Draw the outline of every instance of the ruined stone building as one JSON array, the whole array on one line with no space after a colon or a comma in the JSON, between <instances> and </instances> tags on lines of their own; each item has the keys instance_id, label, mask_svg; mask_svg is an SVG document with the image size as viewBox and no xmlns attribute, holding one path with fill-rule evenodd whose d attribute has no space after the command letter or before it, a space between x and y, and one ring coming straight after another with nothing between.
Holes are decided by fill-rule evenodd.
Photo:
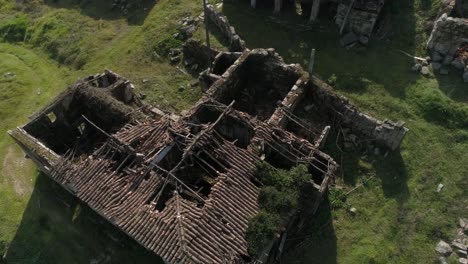
<instances>
[{"instance_id":1,"label":"ruined stone building","mask_svg":"<svg viewBox=\"0 0 468 264\"><path fill-rule=\"evenodd\" d=\"M314 198L312 211L316 210L335 174L338 166L332 158L320 150L332 125L339 123L353 130L355 134L393 149L398 147L407 130L400 124L381 122L361 113L344 98L335 94L332 89L315 77L311 78L297 65L287 65L274 50L259 49L240 53L218 53L210 73L212 83L203 98L189 111L181 116L164 112L142 102L133 92L133 85L122 77L110 71L78 81L32 117L27 124L8 132L43 172L131 238L169 263L245 263L257 258L264 262L273 262L283 231L261 256L249 256L245 234L249 219L255 215L258 209L257 199L261 183L255 178L256 162L263 160L278 168L290 168L297 164L305 164L313 176L309 189Z\"/></svg>"},{"instance_id":2,"label":"ruined stone building","mask_svg":"<svg viewBox=\"0 0 468 264\"><path fill-rule=\"evenodd\" d=\"M347 32L351 32L368 40L371 36L378 20L386 0L292 0L273 0L267 1L255 0L251 0L251 7L256 8L260 1L264 5L268 5L268 3L273 6L275 12L280 12L285 5L290 4L295 5L296 1L300 3L303 15L309 17L309 21L315 21L317 18L321 9L326 5L332 5L336 6L335 22L340 30L340 33Z\"/></svg>"},{"instance_id":3,"label":"ruined stone building","mask_svg":"<svg viewBox=\"0 0 468 264\"><path fill-rule=\"evenodd\" d=\"M463 77L466 83L468 80L468 0L450 0L443 3L439 18L435 22L434 27L427 45L427 47L432 56L431 56L433 63L432 67L434 71L438 71L442 74L448 74L448 69L449 67L463 72Z\"/></svg>"}]
</instances>

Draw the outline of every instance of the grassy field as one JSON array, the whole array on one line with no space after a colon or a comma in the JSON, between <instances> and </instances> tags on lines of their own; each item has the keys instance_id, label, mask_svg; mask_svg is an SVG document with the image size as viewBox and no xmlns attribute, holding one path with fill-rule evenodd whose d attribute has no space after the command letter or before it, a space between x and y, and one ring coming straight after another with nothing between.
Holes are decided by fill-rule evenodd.
<instances>
[{"instance_id":1,"label":"grassy field","mask_svg":"<svg viewBox=\"0 0 468 264\"><path fill-rule=\"evenodd\" d=\"M200 14L201 8L192 1L159 1L157 5L149 4L125 16L117 11L108 11L111 1L84 2L78 6L75 1L56 1L52 4L47 1L28 1L25 5L20 1L0 0L0 129L0 218L0 257L8 250L8 263L89 263L93 260L99 263L160 263L159 259L120 235L109 227L105 228L87 208L78 211L79 204L57 188L44 176L38 174L32 162L25 159L21 151L6 134L7 130L26 122L27 117L78 78L97 73L109 68L127 77L134 82L138 90L145 93L149 101L167 110L178 111L185 109L199 98L199 89L187 89L179 92L179 86L192 82L195 78L179 70L163 56L154 56L154 52L162 53L173 47L178 47L183 43L175 41L172 36L176 32L177 20L188 15Z\"/></svg>"},{"instance_id":2,"label":"grassy field","mask_svg":"<svg viewBox=\"0 0 468 264\"><path fill-rule=\"evenodd\" d=\"M298 62L306 67L311 48L317 49L315 72L325 80L335 74L336 80L335 88L365 111L381 119L404 120L410 130L399 152L385 156L376 156L371 153L347 152L343 156L344 177L337 180L337 185L344 187L346 191L351 190L364 179L375 177L363 187L351 193L347 198L345 207L354 207L358 210L355 217L344 209L332 209L326 205L322 207L319 220L310 224L309 229L303 234L306 239L296 247L286 259L286 263L434 263L437 259L434 248L439 239L451 240L455 234L455 229L460 216L466 217L468 212L468 129L468 85L463 83L458 72L446 77L440 76L425 78L411 72L412 60L400 53L400 49L412 54L425 56L424 45L427 35L421 28L426 19L434 16L439 1L432 1L433 5L424 5L427 1L394 1L391 5L393 37L385 41L373 40L366 50L357 49L347 50L339 46L337 28L323 20L316 26L305 32L301 26L305 22L291 11L274 17L269 10L251 10L245 5L224 5L223 11L250 47L274 47L290 63ZM341 156L332 142L327 148L339 162ZM435 192L439 183L445 184L441 193ZM459 261L452 257L451 262Z\"/></svg>"},{"instance_id":3,"label":"grassy field","mask_svg":"<svg viewBox=\"0 0 468 264\"><path fill-rule=\"evenodd\" d=\"M224 5L223 11L250 47L273 47L290 63L306 65L311 48L317 48L316 71L324 80L336 75L335 88L364 110L380 118L403 119L410 131L400 151L386 157L363 153L344 153L343 158L344 176L336 182L348 191L365 178L374 177L371 181L348 196L345 205L358 208L355 216L327 204L321 208L319 219L311 223L299 245L287 256L286 263L433 263L436 259L434 247L439 239L451 240L459 215L467 217L468 133L468 86L462 83L459 73L444 77L425 78L410 72L412 60L400 54L399 49L413 54L424 55L423 44L428 35L423 30L424 20L434 16L438 1L397 0L389 7L392 13L393 37L387 41L373 40L367 50L346 50L338 45L336 27L325 21L307 31L298 30L305 21L291 12L273 17L270 10L251 11L245 3ZM147 94L149 101L168 110L179 111L190 106L201 94L198 88L181 91L177 88L193 81L194 77L183 73L168 62L164 55L168 48L181 46L173 37L179 19L188 15L198 15L201 11L199 2L190 0L171 0L145 1L142 7L125 15L118 11L108 10L111 0L81 1L79 5L70 0L48 1L26 1L0 0L0 121L0 224L0 256L8 249L8 263L88 263L93 259L105 263L154 263L159 261L132 242L120 237L110 228L103 228L95 216L85 208L81 208L43 175L39 175L30 161L24 159L21 152L6 135L7 130L25 122L28 116L76 79L109 68L131 79L139 90ZM335 154L337 161L341 158L332 143L327 149ZM445 187L440 193L435 192L439 182ZM5 77L6 72L12 72L17 76ZM219 45L215 34L213 41Z\"/></svg>"}]
</instances>

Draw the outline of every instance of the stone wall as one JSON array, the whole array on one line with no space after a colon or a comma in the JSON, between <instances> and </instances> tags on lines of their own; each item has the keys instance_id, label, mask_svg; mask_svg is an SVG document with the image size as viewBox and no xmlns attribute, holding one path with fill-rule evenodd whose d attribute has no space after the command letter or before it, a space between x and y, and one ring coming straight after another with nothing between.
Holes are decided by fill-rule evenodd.
<instances>
[{"instance_id":1,"label":"stone wall","mask_svg":"<svg viewBox=\"0 0 468 264\"><path fill-rule=\"evenodd\" d=\"M394 122L387 120L381 121L369 115L358 110L355 106L351 104L347 98L336 94L330 86L314 76L310 81L310 89L313 89L313 103L317 105L324 113L328 113L330 115L336 115L342 121L342 126L350 128L355 133L359 136L367 139L372 140L393 150L396 150L400 145L404 137L409 130L404 127L404 121Z\"/></svg>"},{"instance_id":2,"label":"stone wall","mask_svg":"<svg viewBox=\"0 0 468 264\"><path fill-rule=\"evenodd\" d=\"M226 16L223 14L217 11L215 7L211 5L207 5L207 14L210 21L219 29L221 33L225 36L229 43L229 50L234 52L243 51L246 49L245 41L241 39L239 35L236 33L235 28L231 26Z\"/></svg>"},{"instance_id":3,"label":"stone wall","mask_svg":"<svg viewBox=\"0 0 468 264\"><path fill-rule=\"evenodd\" d=\"M452 17L451 14L460 13L456 11L457 7L457 0L445 1L441 7L440 16L436 21L432 32L427 44L427 48L431 54L432 62L432 67L434 71L438 71L442 74L448 74L448 70L447 67L452 66L452 68L463 72L463 77L465 82L468 82L468 61L467 57L468 49L468 19L460 17Z\"/></svg>"},{"instance_id":4,"label":"stone wall","mask_svg":"<svg viewBox=\"0 0 468 264\"><path fill-rule=\"evenodd\" d=\"M457 49L461 47L463 43L468 43L468 19L462 18L449 17L445 12L435 23L435 25L429 40L427 44L427 48L431 51L440 53L442 55L448 55L452 56L456 54Z\"/></svg>"}]
</instances>

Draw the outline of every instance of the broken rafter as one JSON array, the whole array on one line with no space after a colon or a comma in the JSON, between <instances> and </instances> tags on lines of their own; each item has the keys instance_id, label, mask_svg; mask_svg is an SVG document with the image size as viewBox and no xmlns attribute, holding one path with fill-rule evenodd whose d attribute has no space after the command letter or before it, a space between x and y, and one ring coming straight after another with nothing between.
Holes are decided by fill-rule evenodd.
<instances>
[{"instance_id":1,"label":"broken rafter","mask_svg":"<svg viewBox=\"0 0 468 264\"><path fill-rule=\"evenodd\" d=\"M111 135L95 124L85 116L83 115L81 115L85 120L86 121L101 132L102 133L108 137L111 141L110 143L114 143L117 144L117 148L120 149L120 145L122 145L124 146L123 150L126 152L136 153L135 152L135 150L130 146L124 142L123 142Z\"/></svg>"},{"instance_id":2,"label":"broken rafter","mask_svg":"<svg viewBox=\"0 0 468 264\"><path fill-rule=\"evenodd\" d=\"M173 173L166 170L157 165L158 164L151 163L151 165L162 171L174 179L179 183L185 188L195 195L201 202L205 202L205 199L198 194L198 193L188 186L182 181L176 177ZM166 181L165 184L163 187L164 188L166 184ZM165 180L169 179L169 177ZM162 191L161 189L160 194Z\"/></svg>"}]
</instances>

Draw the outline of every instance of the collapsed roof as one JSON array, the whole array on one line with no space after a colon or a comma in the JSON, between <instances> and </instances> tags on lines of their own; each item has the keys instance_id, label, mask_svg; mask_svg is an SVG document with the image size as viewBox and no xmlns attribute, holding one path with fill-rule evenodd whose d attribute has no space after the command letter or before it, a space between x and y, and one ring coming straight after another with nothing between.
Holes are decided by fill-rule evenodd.
<instances>
[{"instance_id":1,"label":"collapsed roof","mask_svg":"<svg viewBox=\"0 0 468 264\"><path fill-rule=\"evenodd\" d=\"M305 164L313 177L311 192L315 194L312 211L316 210L338 167L331 157L319 150L325 141L329 130L337 122L354 130L359 135L370 138L392 149L397 149L407 131L402 124L379 121L361 113L344 98L337 95L330 88L315 77L311 78L297 65L287 65L273 49L260 49L241 53L219 53L208 79L214 82L203 97L192 109L182 116L164 112L141 102L133 92L133 85L122 77L110 71L78 81L46 107L33 116L28 124L8 132L43 172L102 216L143 246L170 263L222 263L245 262L250 259L245 234L249 221L258 211L257 197L262 183L255 177L256 163L263 160L278 168L290 168L298 164ZM296 112L304 102L310 108L305 115L314 117L306 121ZM279 243L273 243L270 248L275 248Z\"/></svg>"}]
</instances>

